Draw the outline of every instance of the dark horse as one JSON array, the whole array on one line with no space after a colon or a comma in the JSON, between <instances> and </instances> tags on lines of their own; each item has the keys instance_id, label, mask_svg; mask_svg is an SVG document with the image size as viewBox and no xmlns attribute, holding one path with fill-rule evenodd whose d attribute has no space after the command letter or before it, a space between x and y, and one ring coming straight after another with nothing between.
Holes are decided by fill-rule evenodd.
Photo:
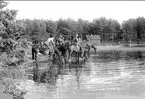
<instances>
[{"instance_id":1,"label":"dark horse","mask_svg":"<svg viewBox=\"0 0 145 99\"><path fill-rule=\"evenodd\" d=\"M68 50L69 51L68 47L69 47L70 42L69 42L65 40L66 41L62 41L59 39L57 39L55 43L55 44L57 48L61 53L61 54L65 60L66 63L68 58L68 52L69 54Z\"/></svg>"},{"instance_id":2,"label":"dark horse","mask_svg":"<svg viewBox=\"0 0 145 99\"><path fill-rule=\"evenodd\" d=\"M61 53L65 60L65 62L69 61L69 60L73 53L74 54L76 55L74 56L80 57L81 51L82 51L81 47L74 43L69 42L68 40L64 40L60 38L57 38L55 44L56 42L56 46L57 48Z\"/></svg>"},{"instance_id":3,"label":"dark horse","mask_svg":"<svg viewBox=\"0 0 145 99\"><path fill-rule=\"evenodd\" d=\"M93 48L95 55L96 53L97 48L93 45L89 43L86 43L86 46L88 47L88 51L89 55L90 53L91 48Z\"/></svg>"},{"instance_id":4,"label":"dark horse","mask_svg":"<svg viewBox=\"0 0 145 99\"><path fill-rule=\"evenodd\" d=\"M39 51L43 55L49 56L50 59L53 61L56 60L56 58L59 59L59 61L61 61L64 64L66 63L64 62L64 58L62 57L62 53L59 51L59 49L57 48L56 43L52 40L52 38L49 39L46 41L45 42L41 42L40 45L39 49L38 49ZM51 40L50 39L51 39ZM51 41L52 40L52 41Z\"/></svg>"}]
</instances>

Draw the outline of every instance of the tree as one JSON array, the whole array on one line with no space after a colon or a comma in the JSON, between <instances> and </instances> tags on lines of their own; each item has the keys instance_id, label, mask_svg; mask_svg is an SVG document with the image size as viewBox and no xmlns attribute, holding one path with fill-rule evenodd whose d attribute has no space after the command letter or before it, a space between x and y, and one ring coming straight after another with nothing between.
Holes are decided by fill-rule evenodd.
<instances>
[{"instance_id":1,"label":"tree","mask_svg":"<svg viewBox=\"0 0 145 99\"><path fill-rule=\"evenodd\" d=\"M24 21L25 20L16 20L17 31L15 35L14 35L16 40L20 39L21 38L26 37L26 25Z\"/></svg>"},{"instance_id":2,"label":"tree","mask_svg":"<svg viewBox=\"0 0 145 99\"><path fill-rule=\"evenodd\" d=\"M135 20L134 19L130 19L126 21L125 20L122 24L122 26L124 33L124 38L126 42L132 41L134 39L135 40L136 39L136 35L134 30Z\"/></svg>"},{"instance_id":3,"label":"tree","mask_svg":"<svg viewBox=\"0 0 145 99\"><path fill-rule=\"evenodd\" d=\"M126 21L123 22L122 27L124 31L124 36L126 36L126 39L130 41L135 41L139 44L143 39L145 36L144 34L145 30L145 19L143 17L139 17L135 19L130 19Z\"/></svg>"},{"instance_id":4,"label":"tree","mask_svg":"<svg viewBox=\"0 0 145 99\"><path fill-rule=\"evenodd\" d=\"M102 39L103 42L113 42L117 41L117 36L120 30L120 25L117 20L109 19L104 18L106 17L103 17L93 20L93 24L92 22L89 27L89 32L92 34L96 35L100 35Z\"/></svg>"},{"instance_id":5,"label":"tree","mask_svg":"<svg viewBox=\"0 0 145 99\"><path fill-rule=\"evenodd\" d=\"M71 27L68 21L67 20L59 19L57 22L57 32L63 35L69 35L71 32Z\"/></svg>"},{"instance_id":6,"label":"tree","mask_svg":"<svg viewBox=\"0 0 145 99\"><path fill-rule=\"evenodd\" d=\"M1 1L0 2L0 23L1 27L0 25L1 28L0 32L1 31L0 35L2 36L13 38L13 36L17 30L16 28L15 19L15 18L17 14L17 10L13 10L5 9L7 10L3 9L9 4L7 2Z\"/></svg>"},{"instance_id":7,"label":"tree","mask_svg":"<svg viewBox=\"0 0 145 99\"><path fill-rule=\"evenodd\" d=\"M52 20L47 20L46 23L46 32L52 34L50 33L55 34L57 31L57 27L58 29L57 22L51 21Z\"/></svg>"},{"instance_id":8,"label":"tree","mask_svg":"<svg viewBox=\"0 0 145 99\"><path fill-rule=\"evenodd\" d=\"M134 31L135 30L137 34L137 44L139 44L142 40L143 35L144 37L145 27L145 19L142 17L138 17L135 21Z\"/></svg>"},{"instance_id":9,"label":"tree","mask_svg":"<svg viewBox=\"0 0 145 99\"><path fill-rule=\"evenodd\" d=\"M85 38L85 35L89 34L89 22L85 20L79 19L78 18L77 25L78 29L77 27L78 31L78 33L83 37L81 38Z\"/></svg>"}]
</instances>

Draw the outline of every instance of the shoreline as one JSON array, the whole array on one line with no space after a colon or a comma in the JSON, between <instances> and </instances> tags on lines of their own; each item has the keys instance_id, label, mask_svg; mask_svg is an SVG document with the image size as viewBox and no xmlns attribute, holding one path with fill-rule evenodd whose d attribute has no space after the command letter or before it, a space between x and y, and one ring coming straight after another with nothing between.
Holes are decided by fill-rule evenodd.
<instances>
[{"instance_id":1,"label":"shoreline","mask_svg":"<svg viewBox=\"0 0 145 99\"><path fill-rule=\"evenodd\" d=\"M97 49L97 51L114 51L112 50L117 51L145 51L145 47L141 47L129 46L120 45L116 45L112 46L114 45L108 45L104 46L102 45L98 45L100 46L95 46ZM91 48L91 50L92 50L92 49Z\"/></svg>"}]
</instances>

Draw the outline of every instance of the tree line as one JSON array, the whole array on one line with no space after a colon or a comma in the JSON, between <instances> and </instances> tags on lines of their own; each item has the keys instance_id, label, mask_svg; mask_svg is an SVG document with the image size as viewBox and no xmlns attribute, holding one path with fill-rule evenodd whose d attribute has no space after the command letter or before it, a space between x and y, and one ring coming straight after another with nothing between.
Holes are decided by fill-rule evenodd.
<instances>
[{"instance_id":1,"label":"tree line","mask_svg":"<svg viewBox=\"0 0 145 99\"><path fill-rule=\"evenodd\" d=\"M17 40L21 38L27 38L27 39L32 41L37 40L46 40L49 36L50 34L55 35L60 34L64 35L67 39L71 39L75 34L79 34L84 40L86 34L87 35L100 35L102 44L103 43L128 43L132 42L136 43L140 43L144 42L145 26L145 19L144 17L140 17L132 19L129 19L125 21L120 24L117 20L112 19L108 19L104 17L99 18L95 19L91 22L87 21L88 20L79 19L76 21L72 19L60 19L56 21L50 20L34 19L32 20L28 19L24 19L20 20L16 19L16 16L18 12L17 10L13 10L5 9L8 4L9 3L3 2L5 1L0 1L0 36L2 36L4 38L12 38L13 40Z\"/></svg>"}]
</instances>

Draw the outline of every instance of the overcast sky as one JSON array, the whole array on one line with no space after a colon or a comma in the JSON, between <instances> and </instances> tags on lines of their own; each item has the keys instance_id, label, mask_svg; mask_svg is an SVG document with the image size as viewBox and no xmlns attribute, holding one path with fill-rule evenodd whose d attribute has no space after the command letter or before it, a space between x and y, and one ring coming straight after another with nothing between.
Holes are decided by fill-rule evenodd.
<instances>
[{"instance_id":1,"label":"overcast sky","mask_svg":"<svg viewBox=\"0 0 145 99\"><path fill-rule=\"evenodd\" d=\"M111 18L118 20L120 23L125 20L127 20L130 18L136 18L140 16L143 17L141 16L145 17L145 1L8 1L9 3L8 8L10 9L14 9L18 10L17 20L18 19L23 19L27 18L32 19L36 18L37 19L46 19L57 20L61 18L65 19L70 18L76 20L79 18L83 18L81 19L92 21L93 19L102 17Z\"/></svg>"}]
</instances>

